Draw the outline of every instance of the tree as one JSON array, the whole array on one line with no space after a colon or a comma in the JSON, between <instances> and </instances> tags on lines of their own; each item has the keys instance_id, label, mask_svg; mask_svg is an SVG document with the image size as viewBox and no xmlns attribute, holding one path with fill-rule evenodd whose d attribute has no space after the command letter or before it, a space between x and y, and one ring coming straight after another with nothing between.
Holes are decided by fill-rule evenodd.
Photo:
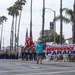
<instances>
[{"instance_id":1,"label":"tree","mask_svg":"<svg viewBox=\"0 0 75 75\"><path fill-rule=\"evenodd\" d=\"M12 23L11 27L10 40L10 51L13 50L13 36L14 24L14 13L15 11L12 5L11 7L10 7L6 10L8 10L8 15L11 15L12 17Z\"/></svg>"},{"instance_id":2,"label":"tree","mask_svg":"<svg viewBox=\"0 0 75 75\"><path fill-rule=\"evenodd\" d=\"M54 36L52 32L49 31L51 30L44 30L44 36L43 40L44 44L43 42L44 45L46 42L54 42ZM60 42L60 38L59 40L60 36L61 35L59 35L56 33L55 32L56 38L56 43L59 44ZM40 40L42 39L42 32L40 32L40 37L37 39ZM64 44L65 41L64 37L64 35L62 39Z\"/></svg>"},{"instance_id":3,"label":"tree","mask_svg":"<svg viewBox=\"0 0 75 75\"><path fill-rule=\"evenodd\" d=\"M65 16L62 16L62 20L63 22L68 24L69 22L72 26L72 35L74 35L73 32L73 13L72 9L64 8L63 7L62 12L65 12L66 15L67 16L63 15ZM56 18L54 18L54 21L56 21L60 20L60 15L56 16ZM75 39L75 38L74 37L74 39Z\"/></svg>"},{"instance_id":4,"label":"tree","mask_svg":"<svg viewBox=\"0 0 75 75\"><path fill-rule=\"evenodd\" d=\"M21 17L23 6L24 4L25 6L26 0L19 0L15 2L15 4L18 8L19 12L19 18L18 27L17 40L17 49L18 51L19 39L19 35L20 25Z\"/></svg>"},{"instance_id":5,"label":"tree","mask_svg":"<svg viewBox=\"0 0 75 75\"><path fill-rule=\"evenodd\" d=\"M20 23L22 10L23 7L21 6L25 5L26 1L27 0L17 0L14 5L8 8L7 10L10 11L7 13L13 17L12 22L11 30L10 41L10 50L13 49L13 40L14 28L14 21L15 19L15 51L16 49L16 44L17 43L17 50L18 50L18 40L17 40L17 42L16 42L16 40L17 38L18 39L19 39L19 35ZM16 33L16 31L17 27L16 29L17 21L17 17L19 14L19 18L18 25L18 33ZM16 36L16 34L17 34L17 35Z\"/></svg>"},{"instance_id":6,"label":"tree","mask_svg":"<svg viewBox=\"0 0 75 75\"><path fill-rule=\"evenodd\" d=\"M17 18L19 15L19 13L17 5L14 5L15 13L14 12L15 16L15 50L16 52L16 48L17 44L16 46L17 42L16 39L17 41L17 36L16 32L17 28Z\"/></svg>"},{"instance_id":7,"label":"tree","mask_svg":"<svg viewBox=\"0 0 75 75\"><path fill-rule=\"evenodd\" d=\"M4 20L6 23L7 18L4 16L0 16L0 24L2 25L1 32L0 44L0 50L1 50L2 38L3 30L3 26Z\"/></svg>"},{"instance_id":8,"label":"tree","mask_svg":"<svg viewBox=\"0 0 75 75\"><path fill-rule=\"evenodd\" d=\"M15 24L15 28L16 28L17 18L17 16L19 13L16 6L14 5L10 7L6 10L8 10L8 14L12 16L12 24L11 28L10 41L10 50L13 50L13 39L14 27L14 17L16 16ZM15 30L16 32L16 29ZM16 34L16 33L15 32L15 34Z\"/></svg>"}]
</instances>

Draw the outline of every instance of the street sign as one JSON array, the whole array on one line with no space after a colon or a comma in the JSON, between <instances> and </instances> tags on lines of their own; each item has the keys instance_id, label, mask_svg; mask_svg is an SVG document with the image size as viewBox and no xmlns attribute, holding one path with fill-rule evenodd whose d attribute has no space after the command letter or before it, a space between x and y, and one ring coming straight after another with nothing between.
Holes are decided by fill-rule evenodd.
<instances>
[{"instance_id":1,"label":"street sign","mask_svg":"<svg viewBox=\"0 0 75 75\"><path fill-rule=\"evenodd\" d=\"M50 32L54 32L54 22L50 22Z\"/></svg>"}]
</instances>

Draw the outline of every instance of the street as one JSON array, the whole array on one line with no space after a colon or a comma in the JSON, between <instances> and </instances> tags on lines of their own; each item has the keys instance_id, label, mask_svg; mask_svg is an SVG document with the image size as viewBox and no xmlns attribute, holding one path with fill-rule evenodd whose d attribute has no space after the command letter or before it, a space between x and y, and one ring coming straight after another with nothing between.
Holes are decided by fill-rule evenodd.
<instances>
[{"instance_id":1,"label":"street","mask_svg":"<svg viewBox=\"0 0 75 75\"><path fill-rule=\"evenodd\" d=\"M43 61L43 62L42 66L41 64L36 64L36 61L29 61L15 60L7 60L3 59L5 60L0 60L0 75L75 75L75 63L69 62L56 62L50 61L52 62L48 61Z\"/></svg>"}]
</instances>

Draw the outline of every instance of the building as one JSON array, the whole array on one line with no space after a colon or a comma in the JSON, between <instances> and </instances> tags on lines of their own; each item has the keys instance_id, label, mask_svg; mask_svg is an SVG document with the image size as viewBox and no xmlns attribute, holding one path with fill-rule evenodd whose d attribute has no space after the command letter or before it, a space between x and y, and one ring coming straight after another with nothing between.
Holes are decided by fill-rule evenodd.
<instances>
[{"instance_id":1,"label":"building","mask_svg":"<svg viewBox=\"0 0 75 75\"><path fill-rule=\"evenodd\" d=\"M69 38L65 40L68 41L68 44L72 44L72 38Z\"/></svg>"}]
</instances>

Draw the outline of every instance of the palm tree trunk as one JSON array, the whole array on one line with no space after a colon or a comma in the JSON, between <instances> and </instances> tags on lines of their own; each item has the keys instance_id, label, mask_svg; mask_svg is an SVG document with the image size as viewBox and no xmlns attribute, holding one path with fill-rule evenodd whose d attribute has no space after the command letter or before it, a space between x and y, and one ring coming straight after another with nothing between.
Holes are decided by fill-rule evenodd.
<instances>
[{"instance_id":1,"label":"palm tree trunk","mask_svg":"<svg viewBox=\"0 0 75 75\"><path fill-rule=\"evenodd\" d=\"M72 41L74 45L75 43L75 0L74 1L74 7L73 18L73 33L72 37L73 41Z\"/></svg>"},{"instance_id":2,"label":"palm tree trunk","mask_svg":"<svg viewBox=\"0 0 75 75\"><path fill-rule=\"evenodd\" d=\"M19 20L18 24L18 28L17 39L17 49L18 51L19 41L19 36L20 24L21 18L22 10L20 10Z\"/></svg>"},{"instance_id":3,"label":"palm tree trunk","mask_svg":"<svg viewBox=\"0 0 75 75\"><path fill-rule=\"evenodd\" d=\"M60 5L60 43L62 46L62 0L61 0Z\"/></svg>"},{"instance_id":4,"label":"palm tree trunk","mask_svg":"<svg viewBox=\"0 0 75 75\"><path fill-rule=\"evenodd\" d=\"M15 25L15 52L16 50L16 32L17 20L17 16L16 14Z\"/></svg>"},{"instance_id":5,"label":"palm tree trunk","mask_svg":"<svg viewBox=\"0 0 75 75\"><path fill-rule=\"evenodd\" d=\"M2 43L2 38L3 28L3 24L2 22L1 34L0 45L0 49L1 51Z\"/></svg>"},{"instance_id":6,"label":"palm tree trunk","mask_svg":"<svg viewBox=\"0 0 75 75\"><path fill-rule=\"evenodd\" d=\"M3 22L2 24L1 35L1 47L2 45L2 40L3 28Z\"/></svg>"},{"instance_id":7,"label":"palm tree trunk","mask_svg":"<svg viewBox=\"0 0 75 75\"><path fill-rule=\"evenodd\" d=\"M13 16L11 29L10 40L10 51L13 50L13 37L14 25L14 16Z\"/></svg>"},{"instance_id":8,"label":"palm tree trunk","mask_svg":"<svg viewBox=\"0 0 75 75\"><path fill-rule=\"evenodd\" d=\"M42 40L41 38L42 42L43 45L44 41L44 39L43 41L44 37L44 30L45 18L45 0L43 0L43 10L42 21Z\"/></svg>"}]
</instances>

